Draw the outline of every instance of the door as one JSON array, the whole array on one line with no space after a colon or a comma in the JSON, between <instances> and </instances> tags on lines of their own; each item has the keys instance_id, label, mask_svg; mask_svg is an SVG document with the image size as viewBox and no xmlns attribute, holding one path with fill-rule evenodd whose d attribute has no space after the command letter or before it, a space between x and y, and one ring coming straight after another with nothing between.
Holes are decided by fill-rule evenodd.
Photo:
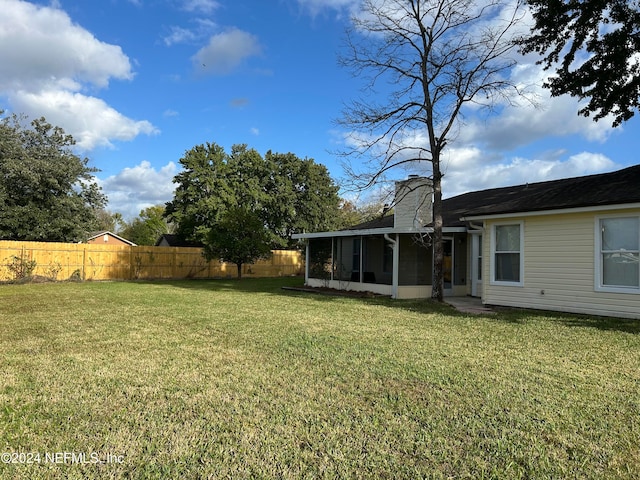
<instances>
[{"instance_id":1,"label":"door","mask_svg":"<svg viewBox=\"0 0 640 480\"><path fill-rule=\"evenodd\" d=\"M481 233L472 234L471 278L471 295L475 297L482 297L482 243L483 239Z\"/></svg>"},{"instance_id":2,"label":"door","mask_svg":"<svg viewBox=\"0 0 640 480\"><path fill-rule=\"evenodd\" d=\"M453 276L454 254L454 245L453 238L449 238L445 237L443 240L443 272L444 286L443 295L453 295Z\"/></svg>"}]
</instances>

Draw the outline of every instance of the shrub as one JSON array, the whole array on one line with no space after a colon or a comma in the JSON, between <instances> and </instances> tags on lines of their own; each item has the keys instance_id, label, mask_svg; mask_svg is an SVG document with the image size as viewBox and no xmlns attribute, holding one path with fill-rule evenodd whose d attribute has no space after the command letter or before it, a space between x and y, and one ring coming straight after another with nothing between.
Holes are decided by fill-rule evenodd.
<instances>
[{"instance_id":1,"label":"shrub","mask_svg":"<svg viewBox=\"0 0 640 480\"><path fill-rule=\"evenodd\" d=\"M76 269L71 275L69 278L69 281L76 282L81 282L83 281L83 277L82 273L80 269Z\"/></svg>"},{"instance_id":2,"label":"shrub","mask_svg":"<svg viewBox=\"0 0 640 480\"><path fill-rule=\"evenodd\" d=\"M11 256L7 264L7 268L11 273L14 281L21 281L30 279L37 265L36 261L29 258L23 250L19 256L15 255Z\"/></svg>"},{"instance_id":3,"label":"shrub","mask_svg":"<svg viewBox=\"0 0 640 480\"><path fill-rule=\"evenodd\" d=\"M58 262L54 262L50 263L46 270L46 278L52 281L57 281L57 278L59 274L62 269L62 265Z\"/></svg>"}]
</instances>

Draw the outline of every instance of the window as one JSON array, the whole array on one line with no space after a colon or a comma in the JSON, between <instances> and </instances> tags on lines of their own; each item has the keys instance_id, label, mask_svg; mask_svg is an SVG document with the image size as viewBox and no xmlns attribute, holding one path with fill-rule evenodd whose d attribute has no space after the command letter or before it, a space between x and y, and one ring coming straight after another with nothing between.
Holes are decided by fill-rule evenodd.
<instances>
[{"instance_id":1,"label":"window","mask_svg":"<svg viewBox=\"0 0 640 480\"><path fill-rule=\"evenodd\" d=\"M606 217L597 219L596 243L597 247L597 256L596 289L607 291L640 291L640 217Z\"/></svg>"},{"instance_id":2,"label":"window","mask_svg":"<svg viewBox=\"0 0 640 480\"><path fill-rule=\"evenodd\" d=\"M522 223L514 224L502 224L494 225L492 232L491 244L492 250L492 263L491 267L492 273L491 282L498 284L523 285L523 227Z\"/></svg>"}]
</instances>

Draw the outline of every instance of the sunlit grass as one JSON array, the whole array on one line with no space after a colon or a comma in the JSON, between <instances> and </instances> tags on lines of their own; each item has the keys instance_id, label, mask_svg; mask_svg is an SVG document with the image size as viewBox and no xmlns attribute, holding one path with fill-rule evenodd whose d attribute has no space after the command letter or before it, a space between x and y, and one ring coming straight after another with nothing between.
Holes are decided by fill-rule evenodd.
<instances>
[{"instance_id":1,"label":"sunlit grass","mask_svg":"<svg viewBox=\"0 0 640 480\"><path fill-rule=\"evenodd\" d=\"M281 286L299 284L298 278L273 280L7 285L0 287L0 451L29 453L68 452L119 456L123 463L0 464L0 478L575 478L637 478L640 474L640 322L504 310L493 316L467 316L430 302L338 298L283 291Z\"/></svg>"}]
</instances>

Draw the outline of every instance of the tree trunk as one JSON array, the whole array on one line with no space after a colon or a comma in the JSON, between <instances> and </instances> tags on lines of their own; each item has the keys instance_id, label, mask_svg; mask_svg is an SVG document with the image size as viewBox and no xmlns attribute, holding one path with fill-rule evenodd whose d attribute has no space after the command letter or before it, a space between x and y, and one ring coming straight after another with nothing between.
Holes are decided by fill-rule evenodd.
<instances>
[{"instance_id":1,"label":"tree trunk","mask_svg":"<svg viewBox=\"0 0 640 480\"><path fill-rule=\"evenodd\" d=\"M241 280L242 276L242 263L237 263L237 279L240 280Z\"/></svg>"},{"instance_id":2,"label":"tree trunk","mask_svg":"<svg viewBox=\"0 0 640 480\"><path fill-rule=\"evenodd\" d=\"M444 279L443 264L444 260L443 239L442 199L442 174L440 168L439 155L435 154L432 161L433 171L433 187L434 191L433 208L433 226L434 230L433 237L433 249L434 263L432 285L432 299L439 301L443 301Z\"/></svg>"}]
</instances>

